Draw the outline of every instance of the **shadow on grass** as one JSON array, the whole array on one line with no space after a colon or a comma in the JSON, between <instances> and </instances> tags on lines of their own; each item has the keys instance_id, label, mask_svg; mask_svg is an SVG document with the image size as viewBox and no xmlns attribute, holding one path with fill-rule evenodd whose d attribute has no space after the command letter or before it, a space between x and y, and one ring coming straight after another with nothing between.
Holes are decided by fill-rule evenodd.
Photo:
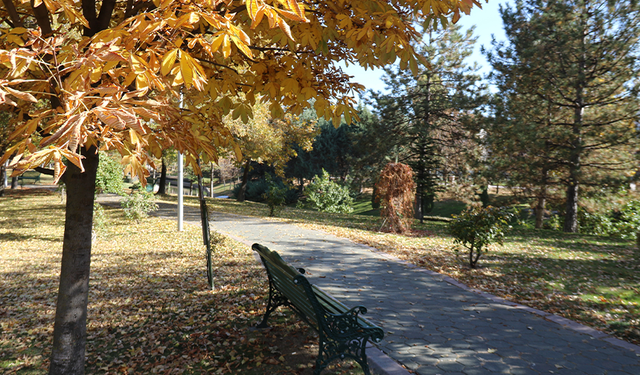
<instances>
[{"instance_id":1,"label":"shadow on grass","mask_svg":"<svg viewBox=\"0 0 640 375\"><path fill-rule=\"evenodd\" d=\"M317 336L286 309L275 313L270 323L273 328L265 330L252 329L261 320L267 294L266 277L262 269L253 262L234 261L217 264L215 275L219 290L209 291L202 270L192 268L178 274L158 274L155 261L148 259L128 271L121 266L94 267L89 298L86 372L94 374L113 373L163 373L178 369L188 374L203 374L222 370L228 374L310 374L317 352ZM1 332L0 349L3 353L0 369L17 374L41 373L46 371L50 350L57 277L35 277L34 269L18 272L6 273L0 316L9 326ZM345 364L349 371L337 371L341 374L355 373Z\"/></svg>"},{"instance_id":2,"label":"shadow on grass","mask_svg":"<svg viewBox=\"0 0 640 375\"><path fill-rule=\"evenodd\" d=\"M626 257L631 256L633 243L632 241L613 237L609 237L572 233L565 233L549 230L520 230L516 229L511 231L507 234L507 241L527 245L535 244L552 248L558 248L557 252L560 253L564 250L575 252L581 252L589 254L615 254Z\"/></svg>"},{"instance_id":3,"label":"shadow on grass","mask_svg":"<svg viewBox=\"0 0 640 375\"><path fill-rule=\"evenodd\" d=\"M0 241L26 241L35 239L40 240L47 241L55 243L62 243L62 238L54 237L41 236L25 235L13 232L8 232L4 233L0 233Z\"/></svg>"}]
</instances>

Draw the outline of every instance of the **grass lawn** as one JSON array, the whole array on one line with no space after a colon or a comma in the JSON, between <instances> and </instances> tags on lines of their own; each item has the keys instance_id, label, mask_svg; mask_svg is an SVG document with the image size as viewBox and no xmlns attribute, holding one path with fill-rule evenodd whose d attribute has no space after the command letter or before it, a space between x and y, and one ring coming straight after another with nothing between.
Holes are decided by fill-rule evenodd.
<instances>
[{"instance_id":1,"label":"grass lawn","mask_svg":"<svg viewBox=\"0 0 640 375\"><path fill-rule=\"evenodd\" d=\"M185 225L185 232L177 233L173 221L151 218L138 223L126 220L121 210L105 208L108 222L105 228L99 230L93 247L89 302L86 370L88 374L235 374L261 375L268 374L311 374L317 351L317 339L313 332L285 309L277 311L270 320L272 328L265 330L251 329L261 320L267 293L266 275L249 248L220 236L214 257L216 291L207 289L204 248L199 227ZM0 201L0 374L46 374L50 355L63 233L64 209L57 196L50 193L26 190L9 191ZM362 374L360 367L352 362L342 362L331 367L327 374Z\"/></svg>"},{"instance_id":2,"label":"grass lawn","mask_svg":"<svg viewBox=\"0 0 640 375\"><path fill-rule=\"evenodd\" d=\"M636 344L640 344L640 265L633 258L634 242L620 239L579 234L570 234L548 230L513 229L508 234L503 246L494 245L480 258L478 270L467 267L467 255L462 248L456 248L447 232L447 224L440 222L414 223L414 232L407 236L379 232L381 221L379 217L363 215L330 214L287 207L279 213L279 218L307 227L322 230L372 246L418 265L450 276L470 286L516 302L572 319ZM269 213L267 205L251 202L240 203L228 199L209 199L212 210L264 217ZM196 204L195 200L186 199L187 204ZM163 198L175 202L175 196Z\"/></svg>"}]
</instances>

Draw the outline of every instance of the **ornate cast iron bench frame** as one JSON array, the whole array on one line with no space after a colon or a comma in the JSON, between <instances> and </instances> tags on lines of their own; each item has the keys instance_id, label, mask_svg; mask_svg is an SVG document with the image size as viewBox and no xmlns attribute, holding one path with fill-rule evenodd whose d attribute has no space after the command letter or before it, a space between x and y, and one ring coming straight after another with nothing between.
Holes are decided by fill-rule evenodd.
<instances>
[{"instance_id":1,"label":"ornate cast iron bench frame","mask_svg":"<svg viewBox=\"0 0 640 375\"><path fill-rule=\"evenodd\" d=\"M258 328L268 328L267 321L271 313L280 306L287 306L319 334L319 352L315 365L314 375L318 374L331 362L337 359L351 358L360 364L365 374L370 375L365 348L368 340L380 341L385 334L382 329L359 315L367 312L366 307L358 306L350 309L339 301L316 286L310 283L304 275L305 270L301 268L296 269L285 262L278 253L258 244L253 244L252 249L258 253L267 272L269 283L269 295L268 304L263 319Z\"/></svg>"}]
</instances>

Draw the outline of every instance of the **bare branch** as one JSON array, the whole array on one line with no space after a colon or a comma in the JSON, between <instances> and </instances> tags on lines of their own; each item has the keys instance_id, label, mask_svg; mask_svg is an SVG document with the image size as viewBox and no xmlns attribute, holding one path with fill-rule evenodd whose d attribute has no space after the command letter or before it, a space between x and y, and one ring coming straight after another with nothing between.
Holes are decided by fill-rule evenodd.
<instances>
[{"instance_id":1,"label":"bare branch","mask_svg":"<svg viewBox=\"0 0 640 375\"><path fill-rule=\"evenodd\" d=\"M50 20L49 13L43 1L38 7L34 7L34 0L31 0L31 5L34 11L34 15L42 31L42 36L45 37L51 36L53 33Z\"/></svg>"},{"instance_id":2,"label":"bare branch","mask_svg":"<svg viewBox=\"0 0 640 375\"><path fill-rule=\"evenodd\" d=\"M42 174L53 176L54 176L54 170L46 168L41 167L37 167L33 169Z\"/></svg>"},{"instance_id":3,"label":"bare branch","mask_svg":"<svg viewBox=\"0 0 640 375\"><path fill-rule=\"evenodd\" d=\"M96 23L97 23L96 6L95 0L82 0L82 11L85 18L89 24L89 28L85 27L84 32L84 36L92 36L98 31Z\"/></svg>"},{"instance_id":4,"label":"bare branch","mask_svg":"<svg viewBox=\"0 0 640 375\"><path fill-rule=\"evenodd\" d=\"M3 2L11 18L12 23L14 27L24 27L23 23L18 14L14 4L12 0L3 0Z\"/></svg>"},{"instance_id":5,"label":"bare branch","mask_svg":"<svg viewBox=\"0 0 640 375\"><path fill-rule=\"evenodd\" d=\"M97 30L101 31L107 29L109 26L116 3L116 0L103 0L99 15L97 21Z\"/></svg>"}]
</instances>

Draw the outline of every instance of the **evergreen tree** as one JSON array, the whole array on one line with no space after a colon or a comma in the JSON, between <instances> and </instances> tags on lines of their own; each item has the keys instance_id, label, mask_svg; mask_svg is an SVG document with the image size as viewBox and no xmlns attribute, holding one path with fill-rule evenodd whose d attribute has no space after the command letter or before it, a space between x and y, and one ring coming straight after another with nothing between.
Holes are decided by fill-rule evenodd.
<instances>
[{"instance_id":1,"label":"evergreen tree","mask_svg":"<svg viewBox=\"0 0 640 375\"><path fill-rule=\"evenodd\" d=\"M381 127L370 110L361 104L358 108L359 121L348 125L344 121L337 127L330 121L314 118L317 122L319 133L313 141L312 149L307 151L298 146L294 148L297 154L287 165L286 172L286 177L298 179L301 190L303 185L303 180L310 180L320 175L324 169L331 175L351 184L355 190L359 191L365 184L371 185L375 182L372 176L377 175L386 163L385 158L389 153L389 141L391 134L388 128ZM307 115L306 120L311 120Z\"/></svg>"},{"instance_id":2,"label":"evergreen tree","mask_svg":"<svg viewBox=\"0 0 640 375\"><path fill-rule=\"evenodd\" d=\"M417 75L397 67L386 69L385 78L390 94L374 94L373 98L379 120L393 131L393 135L386 141L394 144L393 150L397 153L399 161L405 162L413 168L419 204L417 212L420 218L430 210L430 205L438 189L438 177L443 178L448 174L461 175L466 174L466 156L472 136L463 124L464 118L468 116L484 102L483 87L479 84L480 78L476 73L478 67L465 64L465 58L471 55L476 40L473 36L473 29L468 30L465 34L460 33L460 26L452 25L437 32L432 32L426 37L427 42L420 52L430 64Z\"/></svg>"},{"instance_id":3,"label":"evergreen tree","mask_svg":"<svg viewBox=\"0 0 640 375\"><path fill-rule=\"evenodd\" d=\"M511 101L508 117L514 125L510 132L501 131L504 138L519 136L521 145L537 138L536 146L527 152L523 148L521 156L529 161L542 160L539 171L555 170L561 184L565 186L566 205L564 231L576 233L579 194L585 185L602 185L605 181L620 180L633 169L637 137L638 104L637 50L640 31L640 13L636 2L627 3L598 0L573 0L567 1L530 0L518 2L515 7L506 7L501 11L509 43L498 45L496 55L489 55L493 66L504 77L502 82L510 82L513 93L506 101ZM516 103L531 100L529 107L519 111Z\"/></svg>"}]
</instances>

